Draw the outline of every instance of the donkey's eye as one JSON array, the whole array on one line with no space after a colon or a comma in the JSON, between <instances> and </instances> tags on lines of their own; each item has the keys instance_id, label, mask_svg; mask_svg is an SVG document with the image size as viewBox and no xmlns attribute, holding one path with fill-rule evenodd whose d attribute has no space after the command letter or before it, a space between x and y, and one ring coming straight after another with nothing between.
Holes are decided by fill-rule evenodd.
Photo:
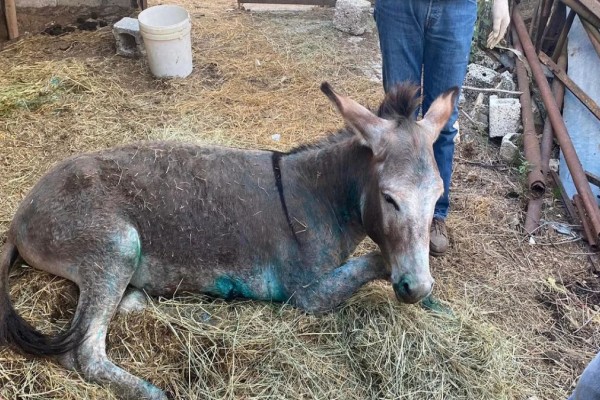
<instances>
[{"instance_id":1,"label":"donkey's eye","mask_svg":"<svg viewBox=\"0 0 600 400\"><path fill-rule=\"evenodd\" d=\"M400 209L398 205L394 199L389 195L387 194L383 194L384 200L392 205L396 210L397 211L401 210Z\"/></svg>"}]
</instances>

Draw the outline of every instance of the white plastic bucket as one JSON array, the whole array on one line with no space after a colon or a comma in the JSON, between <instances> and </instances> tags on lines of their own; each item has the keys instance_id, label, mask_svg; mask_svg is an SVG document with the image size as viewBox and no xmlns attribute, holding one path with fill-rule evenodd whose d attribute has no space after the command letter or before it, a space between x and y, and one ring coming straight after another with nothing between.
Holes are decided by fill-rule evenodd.
<instances>
[{"instance_id":1,"label":"white plastic bucket","mask_svg":"<svg viewBox=\"0 0 600 400\"><path fill-rule=\"evenodd\" d=\"M147 57L152 74L157 77L187 77L192 71L192 58L190 33L191 25L188 12L184 8L174 5L160 5L147 8L138 15L141 35L143 39Z\"/></svg>"}]
</instances>

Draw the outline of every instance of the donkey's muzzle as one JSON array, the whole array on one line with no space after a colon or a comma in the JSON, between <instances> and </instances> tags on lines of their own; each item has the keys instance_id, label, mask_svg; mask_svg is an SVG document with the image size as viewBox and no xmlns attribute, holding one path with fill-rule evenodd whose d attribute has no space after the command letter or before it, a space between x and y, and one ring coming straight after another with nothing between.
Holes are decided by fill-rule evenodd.
<instances>
[{"instance_id":1,"label":"donkey's muzzle","mask_svg":"<svg viewBox=\"0 0 600 400\"><path fill-rule=\"evenodd\" d=\"M433 287L433 280L428 280L422 281L408 275L404 275L399 281L392 284L396 296L400 302L411 304L414 304L428 296L431 292Z\"/></svg>"}]
</instances>

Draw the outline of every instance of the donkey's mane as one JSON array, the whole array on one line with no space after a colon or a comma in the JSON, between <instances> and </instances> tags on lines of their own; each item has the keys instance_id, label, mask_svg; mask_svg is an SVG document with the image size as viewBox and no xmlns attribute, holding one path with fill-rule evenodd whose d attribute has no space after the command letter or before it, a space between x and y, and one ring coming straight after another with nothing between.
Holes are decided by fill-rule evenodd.
<instances>
[{"instance_id":1,"label":"donkey's mane","mask_svg":"<svg viewBox=\"0 0 600 400\"><path fill-rule=\"evenodd\" d=\"M391 89L386 95L378 110L377 115L381 118L392 120L396 120L399 122L407 120L413 120L415 117L415 112L420 104L420 100L416 95L419 89L417 85L406 83L401 83L392 87Z\"/></svg>"},{"instance_id":2,"label":"donkey's mane","mask_svg":"<svg viewBox=\"0 0 600 400\"><path fill-rule=\"evenodd\" d=\"M381 118L392 120L402 123L407 121L411 121L415 119L415 112L420 104L420 99L416 97L419 87L409 83L401 83L396 85L388 92L380 105L376 114ZM311 150L322 149L345 141L354 139L356 135L348 129L344 128L333 134L329 135L316 143L304 144L294 148L284 154L294 154Z\"/></svg>"},{"instance_id":3,"label":"donkey's mane","mask_svg":"<svg viewBox=\"0 0 600 400\"><path fill-rule=\"evenodd\" d=\"M322 149L341 142L352 139L357 136L346 128L340 130L335 133L331 134L319 141L314 143L303 144L296 147L287 152L286 154L294 154L311 150Z\"/></svg>"}]
</instances>

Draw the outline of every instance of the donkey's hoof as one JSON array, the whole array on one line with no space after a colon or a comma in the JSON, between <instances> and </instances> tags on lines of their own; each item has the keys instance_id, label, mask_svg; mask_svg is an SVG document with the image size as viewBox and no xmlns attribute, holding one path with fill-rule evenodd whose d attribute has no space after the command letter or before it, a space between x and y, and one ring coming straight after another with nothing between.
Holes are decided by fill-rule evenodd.
<instances>
[{"instance_id":1,"label":"donkey's hoof","mask_svg":"<svg viewBox=\"0 0 600 400\"><path fill-rule=\"evenodd\" d=\"M125 293L119 305L118 310L119 314L125 314L142 312L147 306L147 299L145 294L141 291L137 289L128 289Z\"/></svg>"}]
</instances>

